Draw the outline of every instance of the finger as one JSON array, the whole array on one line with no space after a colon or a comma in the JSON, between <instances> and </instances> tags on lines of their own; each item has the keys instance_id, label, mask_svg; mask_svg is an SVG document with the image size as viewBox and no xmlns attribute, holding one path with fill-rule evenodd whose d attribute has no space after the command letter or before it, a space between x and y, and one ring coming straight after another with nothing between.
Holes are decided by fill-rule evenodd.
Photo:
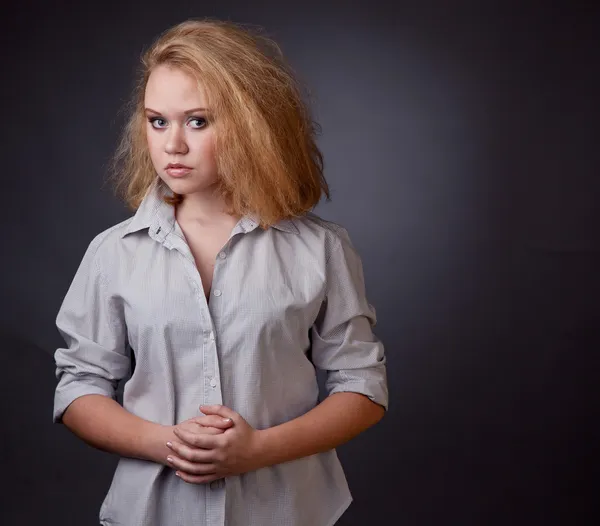
<instances>
[{"instance_id":1,"label":"finger","mask_svg":"<svg viewBox=\"0 0 600 526\"><path fill-rule=\"evenodd\" d=\"M182 428L175 427L172 432L185 443L194 447L204 449L215 449L220 443L220 437L215 435L192 433Z\"/></svg>"},{"instance_id":2,"label":"finger","mask_svg":"<svg viewBox=\"0 0 600 526\"><path fill-rule=\"evenodd\" d=\"M198 476L196 475L192 475L177 471L176 475L186 482L190 483L195 484L209 483L215 480L222 478L222 477L215 475L202 475Z\"/></svg>"},{"instance_id":3,"label":"finger","mask_svg":"<svg viewBox=\"0 0 600 526\"><path fill-rule=\"evenodd\" d=\"M166 446L177 455L176 456L188 461L198 463L210 463L214 461L214 453L212 450L192 448L185 444L181 444L174 441Z\"/></svg>"},{"instance_id":4,"label":"finger","mask_svg":"<svg viewBox=\"0 0 600 526\"><path fill-rule=\"evenodd\" d=\"M197 424L204 426L209 426L221 428L227 428L233 426L233 421L230 419L224 419L223 417L216 415L207 415L203 416L194 417L192 421Z\"/></svg>"},{"instance_id":5,"label":"finger","mask_svg":"<svg viewBox=\"0 0 600 526\"><path fill-rule=\"evenodd\" d=\"M187 430L193 433L210 434L214 435L217 434L221 434L226 430L221 428L210 426L205 426L198 424L194 422L186 422L188 423L179 424L177 427L181 429Z\"/></svg>"},{"instance_id":6,"label":"finger","mask_svg":"<svg viewBox=\"0 0 600 526\"><path fill-rule=\"evenodd\" d=\"M194 425L193 431L192 432L196 433L213 435L222 434L224 434L223 433L225 429L209 426Z\"/></svg>"},{"instance_id":7,"label":"finger","mask_svg":"<svg viewBox=\"0 0 600 526\"><path fill-rule=\"evenodd\" d=\"M193 475L210 475L216 473L216 467L212 464L197 463L191 462L175 455L168 455L167 460L168 464L177 470Z\"/></svg>"},{"instance_id":8,"label":"finger","mask_svg":"<svg viewBox=\"0 0 600 526\"><path fill-rule=\"evenodd\" d=\"M235 422L239 414L227 407L222 405L201 405L200 410L202 413L220 416L224 418L231 418Z\"/></svg>"}]
</instances>

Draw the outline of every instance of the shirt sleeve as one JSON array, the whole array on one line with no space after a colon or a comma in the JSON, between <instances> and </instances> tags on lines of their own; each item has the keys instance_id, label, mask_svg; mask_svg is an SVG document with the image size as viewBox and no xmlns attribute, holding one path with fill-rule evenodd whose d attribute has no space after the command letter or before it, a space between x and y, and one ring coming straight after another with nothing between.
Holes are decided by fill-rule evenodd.
<instances>
[{"instance_id":1,"label":"shirt sleeve","mask_svg":"<svg viewBox=\"0 0 600 526\"><path fill-rule=\"evenodd\" d=\"M108 283L98 263L98 249L102 238L96 237L88 247L60 307L56 320L56 325L67 346L55 350L56 376L58 383L55 391L53 415L53 423L60 423L64 412L76 398L89 394L99 394L115 399L118 380L126 377L130 367L130 360L127 350L127 332L123 316L117 300L108 294Z\"/></svg>"},{"instance_id":2,"label":"shirt sleeve","mask_svg":"<svg viewBox=\"0 0 600 526\"><path fill-rule=\"evenodd\" d=\"M338 234L332 237L326 269L326 296L311 331L312 359L315 366L327 372L325 385L328 395L338 392L354 392L362 394L388 411L388 391L386 371L386 359L382 342L371 331L376 322L376 313L374 307L369 304L366 297L362 263L360 258L349 238L346 230L340 227Z\"/></svg>"}]
</instances>

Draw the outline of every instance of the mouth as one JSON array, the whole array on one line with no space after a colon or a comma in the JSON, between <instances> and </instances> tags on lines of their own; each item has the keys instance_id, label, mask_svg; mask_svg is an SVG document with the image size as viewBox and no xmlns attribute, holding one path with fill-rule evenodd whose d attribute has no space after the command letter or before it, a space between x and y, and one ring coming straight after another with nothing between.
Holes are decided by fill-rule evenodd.
<instances>
[{"instance_id":1,"label":"mouth","mask_svg":"<svg viewBox=\"0 0 600 526\"><path fill-rule=\"evenodd\" d=\"M178 163L170 163L164 168L167 169L186 169L191 170L192 168L188 166Z\"/></svg>"},{"instance_id":2,"label":"mouth","mask_svg":"<svg viewBox=\"0 0 600 526\"><path fill-rule=\"evenodd\" d=\"M166 172L172 177L182 177L188 174L192 171L192 168L182 164L178 163L169 163L166 168Z\"/></svg>"}]
</instances>

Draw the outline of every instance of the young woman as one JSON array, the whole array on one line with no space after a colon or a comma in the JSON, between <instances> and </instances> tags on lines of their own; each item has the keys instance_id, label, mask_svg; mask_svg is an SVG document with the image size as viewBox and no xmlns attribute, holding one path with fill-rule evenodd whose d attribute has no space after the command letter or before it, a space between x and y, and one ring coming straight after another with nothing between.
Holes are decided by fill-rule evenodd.
<instances>
[{"instance_id":1,"label":"young woman","mask_svg":"<svg viewBox=\"0 0 600 526\"><path fill-rule=\"evenodd\" d=\"M120 455L120 461L100 511L101 525L148 526L331 526L353 501L335 449L380 420L388 406L384 347L372 331L376 312L366 299L361 261L343 227L318 217L311 210L328 190L310 116L293 76L273 41L245 27L215 20L188 20L164 32L143 56L140 80L133 98L133 109L115 158L117 185L136 214L98 234L90 243L55 319L67 345L55 352L57 383L53 418L94 447ZM327 397L319 404L315 367L327 371ZM114 399L117 382L132 373L124 387L123 407Z\"/></svg>"}]
</instances>

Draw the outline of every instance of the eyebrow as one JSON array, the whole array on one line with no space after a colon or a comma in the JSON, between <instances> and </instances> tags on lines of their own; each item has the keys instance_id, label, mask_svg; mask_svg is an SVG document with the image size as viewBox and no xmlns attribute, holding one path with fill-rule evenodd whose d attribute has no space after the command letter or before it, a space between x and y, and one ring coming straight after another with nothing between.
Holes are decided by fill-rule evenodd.
<instances>
[{"instance_id":1,"label":"eyebrow","mask_svg":"<svg viewBox=\"0 0 600 526\"><path fill-rule=\"evenodd\" d=\"M198 108L194 108L186 111L185 110L184 115L188 115L195 112L202 111L208 111L208 108L199 107ZM161 113L149 108L145 108L145 111L157 115L161 115Z\"/></svg>"}]
</instances>

